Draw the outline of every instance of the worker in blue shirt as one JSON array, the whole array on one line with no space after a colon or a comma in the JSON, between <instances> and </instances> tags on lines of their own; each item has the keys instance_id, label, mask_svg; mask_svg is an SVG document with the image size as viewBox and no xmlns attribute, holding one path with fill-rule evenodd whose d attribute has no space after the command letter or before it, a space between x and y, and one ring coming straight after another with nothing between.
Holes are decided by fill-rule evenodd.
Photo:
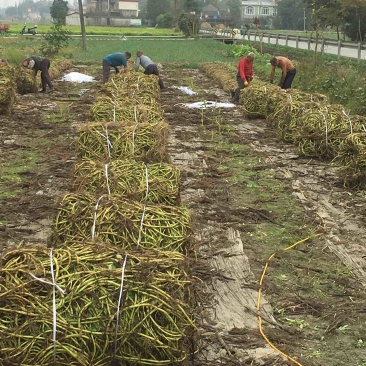
<instances>
[{"instance_id":1,"label":"worker in blue shirt","mask_svg":"<svg viewBox=\"0 0 366 366\"><path fill-rule=\"evenodd\" d=\"M103 83L105 83L108 81L110 72L110 68L113 67L117 74L119 71L118 66L124 66L124 72L127 72L127 60L131 58L131 53L129 52L115 52L117 53L110 54L104 57L103 60Z\"/></svg>"}]
</instances>

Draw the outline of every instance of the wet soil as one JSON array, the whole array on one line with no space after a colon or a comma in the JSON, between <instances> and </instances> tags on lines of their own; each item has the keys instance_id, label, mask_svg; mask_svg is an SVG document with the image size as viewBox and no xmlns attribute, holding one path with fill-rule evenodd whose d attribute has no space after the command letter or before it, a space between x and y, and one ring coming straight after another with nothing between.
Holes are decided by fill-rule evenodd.
<instances>
[{"instance_id":1,"label":"wet soil","mask_svg":"<svg viewBox=\"0 0 366 366\"><path fill-rule=\"evenodd\" d=\"M162 75L166 88L160 92L165 117L170 127L169 150L171 161L182 170L181 198L192 214L197 257L202 265L202 286L197 296L197 320L199 331L193 347L198 350L191 358L190 365L283 365L362 366L366 360L364 328L366 310L364 306L366 281L365 214L364 193L348 191L340 184L334 167L328 163L300 158L293 146L282 143L265 120L247 120L240 107L201 110L186 107L184 103L203 101L230 102L228 94L214 81L198 70L181 68L177 65L162 65ZM1 117L0 138L1 169L0 250L22 242L28 245L46 245L59 201L72 188L77 126L90 120L90 108L99 89L98 84L72 84L57 80L53 93L18 95L12 115ZM291 233L306 238L311 230L321 235L312 239L293 255L280 250L275 259L267 261L275 246L268 247L268 243L282 237L284 243L276 243L278 248L289 246L286 230L274 239L264 227L272 227L274 231L292 224ZM251 184L261 185L264 179L272 181L262 190L272 205L281 205L280 195L287 196L291 205L271 210L264 205L260 196L248 202ZM324 294L306 296L303 288L309 285L298 278L318 275L324 269L335 271L321 278ZM301 271L301 277L290 279L281 273L281 266L290 264L292 271ZM242 168L253 173L250 177L238 175L237 166L250 160L252 165ZM266 263L274 270L268 274L268 281L261 287L260 280ZM8 180L7 173L11 167L19 170L20 180ZM185 86L197 90L197 95L187 95L175 86ZM82 66L68 71L87 72ZM284 311L288 315L285 321L279 321ZM340 288L347 289L340 293L329 293ZM233 147L242 146L245 150L237 150ZM232 160L237 165L231 171ZM294 204L297 211L291 215Z\"/></svg>"}]
</instances>

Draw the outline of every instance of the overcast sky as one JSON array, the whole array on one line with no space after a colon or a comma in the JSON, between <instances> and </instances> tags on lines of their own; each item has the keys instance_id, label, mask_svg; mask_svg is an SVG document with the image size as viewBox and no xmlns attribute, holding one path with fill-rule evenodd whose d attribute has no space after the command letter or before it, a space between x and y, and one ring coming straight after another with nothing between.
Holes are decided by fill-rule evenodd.
<instances>
[{"instance_id":1,"label":"overcast sky","mask_svg":"<svg viewBox=\"0 0 366 366\"><path fill-rule=\"evenodd\" d=\"M1 8L5 8L11 6L16 6L14 5L19 4L19 0L0 0L0 6Z\"/></svg>"}]
</instances>

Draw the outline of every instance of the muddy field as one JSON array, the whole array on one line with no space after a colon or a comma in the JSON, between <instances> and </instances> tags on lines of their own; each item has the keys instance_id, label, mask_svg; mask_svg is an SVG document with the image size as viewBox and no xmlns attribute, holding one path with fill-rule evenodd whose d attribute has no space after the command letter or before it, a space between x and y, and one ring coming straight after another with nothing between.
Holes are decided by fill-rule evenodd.
<instances>
[{"instance_id":1,"label":"muddy field","mask_svg":"<svg viewBox=\"0 0 366 366\"><path fill-rule=\"evenodd\" d=\"M194 222L194 239L197 249L197 257L202 266L202 287L197 295L197 322L200 331L193 343L194 354L189 361L189 365L281 365L366 366L365 306L366 266L364 192L346 191L339 182L334 168L329 163L300 158L293 147L282 143L264 120L247 120L240 107L199 109L189 108L184 104L200 101L230 102L229 97L216 83L198 70L182 69L175 65L163 65L162 74L166 87L161 93L161 103L170 128L169 149L171 161L182 170L181 202L189 208ZM59 200L72 189L73 168L76 161L75 152L77 127L90 120L90 108L101 87L99 83L72 84L58 80L53 93L18 96L13 113L7 117L1 116L0 139L1 166L0 248L4 249L22 242L28 245L47 244ZM198 93L190 96L175 87L186 86ZM70 70L91 74L81 66ZM19 180L10 179L14 170L19 172ZM283 251L301 239L307 240L288 250ZM100 70L94 70L97 81L100 77ZM263 276L266 263L269 267Z\"/></svg>"}]
</instances>

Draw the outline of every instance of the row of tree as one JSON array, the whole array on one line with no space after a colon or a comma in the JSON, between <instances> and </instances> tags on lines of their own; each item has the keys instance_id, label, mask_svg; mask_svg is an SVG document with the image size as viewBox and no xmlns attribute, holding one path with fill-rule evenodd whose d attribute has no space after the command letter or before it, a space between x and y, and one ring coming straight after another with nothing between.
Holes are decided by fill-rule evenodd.
<instances>
[{"instance_id":1,"label":"row of tree","mask_svg":"<svg viewBox=\"0 0 366 366\"><path fill-rule=\"evenodd\" d=\"M343 35L355 41L366 41L366 0L278 0L277 7L277 16L272 19L273 26L279 29L308 30L319 31L329 27L336 30L339 38ZM241 13L242 1L238 0L140 0L140 15L149 25L167 28L184 26L185 34L191 35L197 32L199 28L200 15L204 6L210 4L218 8L221 14L230 19L228 26L238 27L242 25ZM78 0L23 0L19 5L6 8L6 16L25 20L29 11L36 11L49 14L55 20L65 19L70 6L78 7ZM259 19L259 26L263 26L268 22L269 17Z\"/></svg>"},{"instance_id":2,"label":"row of tree","mask_svg":"<svg viewBox=\"0 0 366 366\"><path fill-rule=\"evenodd\" d=\"M354 41L365 41L366 37L366 0L279 0L277 8L277 16L274 22L275 28L286 29L303 30L304 29L318 31L328 27L337 30L339 40L342 34L348 37Z\"/></svg>"}]
</instances>

